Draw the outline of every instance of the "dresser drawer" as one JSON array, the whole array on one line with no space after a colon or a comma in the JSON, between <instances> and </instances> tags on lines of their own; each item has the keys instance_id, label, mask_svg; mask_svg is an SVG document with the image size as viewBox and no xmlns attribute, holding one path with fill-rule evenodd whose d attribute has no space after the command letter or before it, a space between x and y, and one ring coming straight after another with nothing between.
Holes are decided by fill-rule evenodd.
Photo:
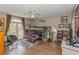
<instances>
[{"instance_id":1,"label":"dresser drawer","mask_svg":"<svg viewBox=\"0 0 79 59\"><path fill-rule=\"evenodd\" d=\"M4 46L2 45L0 45L0 55L3 55L4 53Z\"/></svg>"},{"instance_id":2,"label":"dresser drawer","mask_svg":"<svg viewBox=\"0 0 79 59\"><path fill-rule=\"evenodd\" d=\"M4 32L2 31L0 31L0 45L4 45Z\"/></svg>"},{"instance_id":3,"label":"dresser drawer","mask_svg":"<svg viewBox=\"0 0 79 59\"><path fill-rule=\"evenodd\" d=\"M3 55L4 53L4 31L0 31L0 55Z\"/></svg>"}]
</instances>

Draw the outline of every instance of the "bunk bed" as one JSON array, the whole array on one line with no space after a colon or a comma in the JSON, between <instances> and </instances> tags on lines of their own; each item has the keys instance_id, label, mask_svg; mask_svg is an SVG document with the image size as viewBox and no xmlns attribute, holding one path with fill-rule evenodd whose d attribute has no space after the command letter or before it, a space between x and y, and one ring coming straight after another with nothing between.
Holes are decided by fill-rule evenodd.
<instances>
[{"instance_id":1,"label":"bunk bed","mask_svg":"<svg viewBox=\"0 0 79 59\"><path fill-rule=\"evenodd\" d=\"M25 30L25 32L24 37L23 37L26 42L33 42L39 39L41 39L43 42L45 40L46 42L49 38L50 40L51 27L30 27L30 28Z\"/></svg>"}]
</instances>

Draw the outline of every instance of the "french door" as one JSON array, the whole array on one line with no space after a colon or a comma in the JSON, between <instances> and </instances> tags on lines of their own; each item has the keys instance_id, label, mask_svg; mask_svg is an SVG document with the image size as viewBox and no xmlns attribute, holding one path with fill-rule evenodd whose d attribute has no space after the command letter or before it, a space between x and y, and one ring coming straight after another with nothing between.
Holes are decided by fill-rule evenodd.
<instances>
[{"instance_id":1,"label":"french door","mask_svg":"<svg viewBox=\"0 0 79 59\"><path fill-rule=\"evenodd\" d=\"M23 28L22 23L18 22L12 22L10 28L9 34L11 35L15 35L19 38L22 38L23 36Z\"/></svg>"}]
</instances>

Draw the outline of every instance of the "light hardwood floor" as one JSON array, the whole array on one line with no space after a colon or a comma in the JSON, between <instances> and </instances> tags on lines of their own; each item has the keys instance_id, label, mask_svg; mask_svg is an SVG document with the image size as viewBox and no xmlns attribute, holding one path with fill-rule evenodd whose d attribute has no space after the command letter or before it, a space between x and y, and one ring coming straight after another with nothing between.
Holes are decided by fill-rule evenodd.
<instances>
[{"instance_id":1,"label":"light hardwood floor","mask_svg":"<svg viewBox=\"0 0 79 59\"><path fill-rule=\"evenodd\" d=\"M62 53L61 46L60 42L49 42L47 43L42 43L35 45L32 47L31 48L27 48L21 45L19 45L15 48L10 51L7 50L6 53L8 55L61 55Z\"/></svg>"}]
</instances>

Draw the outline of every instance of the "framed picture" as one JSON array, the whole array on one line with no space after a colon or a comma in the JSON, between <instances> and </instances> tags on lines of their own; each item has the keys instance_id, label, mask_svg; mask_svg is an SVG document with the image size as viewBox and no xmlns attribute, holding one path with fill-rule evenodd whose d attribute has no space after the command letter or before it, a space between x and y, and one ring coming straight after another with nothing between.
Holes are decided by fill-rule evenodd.
<instances>
[{"instance_id":1,"label":"framed picture","mask_svg":"<svg viewBox=\"0 0 79 59\"><path fill-rule=\"evenodd\" d=\"M0 18L0 31L4 30L4 18Z\"/></svg>"},{"instance_id":2,"label":"framed picture","mask_svg":"<svg viewBox=\"0 0 79 59\"><path fill-rule=\"evenodd\" d=\"M58 24L59 29L60 28L64 28L64 24Z\"/></svg>"},{"instance_id":3,"label":"framed picture","mask_svg":"<svg viewBox=\"0 0 79 59\"><path fill-rule=\"evenodd\" d=\"M67 23L68 19L68 16L62 16L61 19L61 23Z\"/></svg>"},{"instance_id":4,"label":"framed picture","mask_svg":"<svg viewBox=\"0 0 79 59\"><path fill-rule=\"evenodd\" d=\"M65 24L65 28L70 28L70 24Z\"/></svg>"}]
</instances>

